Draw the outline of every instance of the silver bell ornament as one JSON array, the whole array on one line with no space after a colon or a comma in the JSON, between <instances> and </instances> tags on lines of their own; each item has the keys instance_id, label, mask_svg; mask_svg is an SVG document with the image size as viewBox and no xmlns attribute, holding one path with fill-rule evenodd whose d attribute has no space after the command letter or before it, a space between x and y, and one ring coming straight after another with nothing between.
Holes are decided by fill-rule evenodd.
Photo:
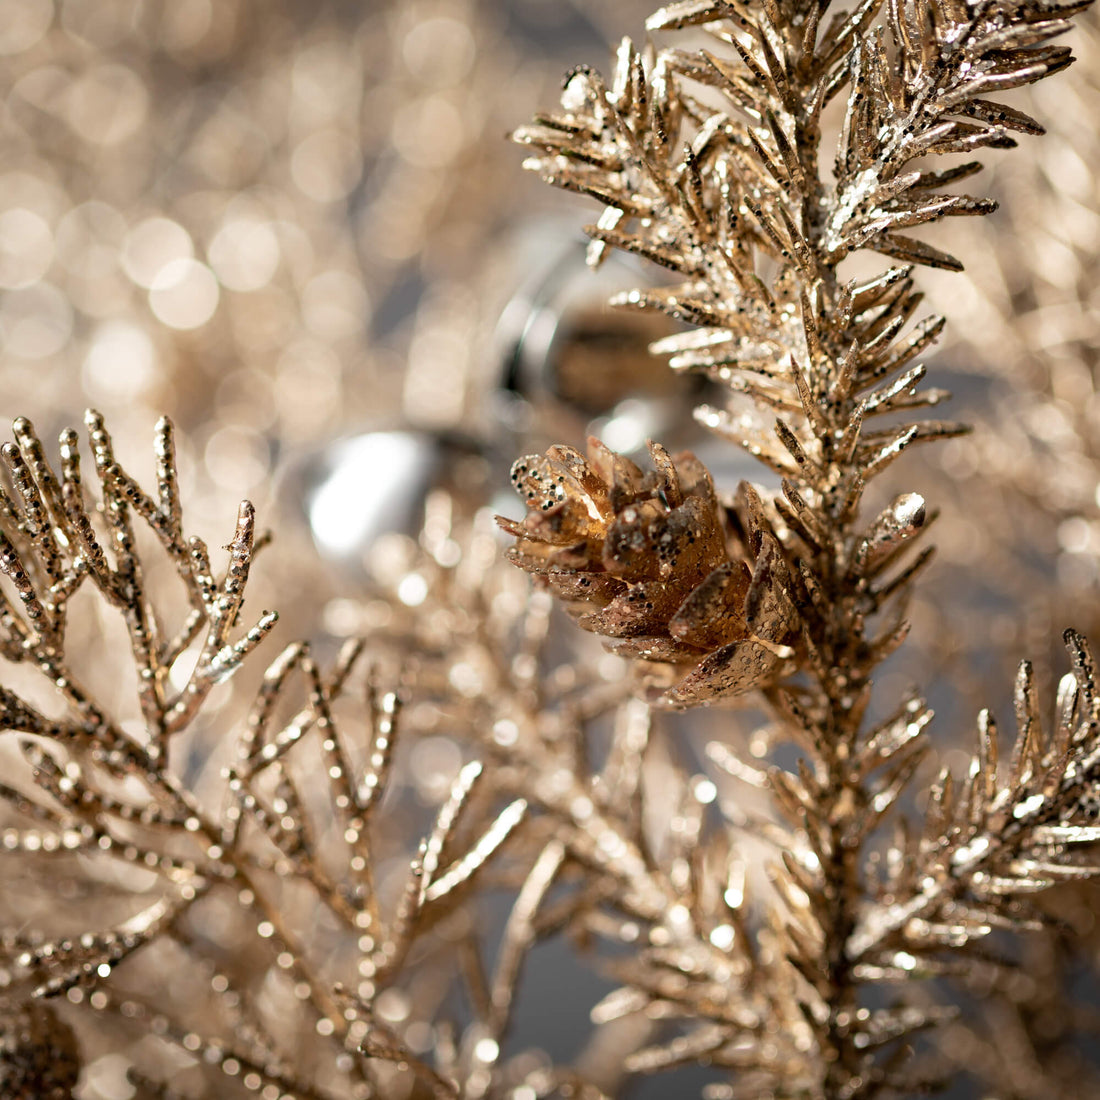
<instances>
[{"instance_id":1,"label":"silver bell ornament","mask_svg":"<svg viewBox=\"0 0 1100 1100\"><path fill-rule=\"evenodd\" d=\"M422 407L432 388L418 381L415 401L406 398L406 424L379 426L291 464L282 491L304 518L319 552L328 560L369 574L371 548L382 534L417 536L428 497L438 489L451 494L462 509L489 505L504 513L515 511L515 498L508 488L508 471L515 458L564 441L583 447L586 436L595 434L614 450L629 455L644 455L647 439L657 439L671 450L693 449L707 462L716 457L720 482L731 490L748 469L727 470L729 448L710 448L710 435L693 420L692 408L707 396L705 379L672 371L663 358L650 354L650 344L668 334L668 322L606 304L613 296L647 283L647 271L629 257L611 253L595 265L587 263L585 242L555 222L543 222L513 241L512 284L518 286L494 323L470 325L469 318L454 319L468 331L483 328L492 332L487 353L462 356L468 368L440 360L440 391L456 422L439 427L437 411ZM413 324L437 330L442 322L427 302Z\"/></svg>"},{"instance_id":2,"label":"silver bell ornament","mask_svg":"<svg viewBox=\"0 0 1100 1100\"><path fill-rule=\"evenodd\" d=\"M513 432L520 446L540 448L550 442L600 434L613 448L630 453L644 447L646 437L667 437L690 420L690 408L702 385L697 378L676 374L647 350L652 342L669 333L666 322L654 317L608 306L612 296L649 282L647 271L629 257L611 253L597 265L586 263L586 242L552 222L538 226L518 247L526 275L501 314L494 336L494 360L499 372L488 400L490 416Z\"/></svg>"},{"instance_id":3,"label":"silver bell ornament","mask_svg":"<svg viewBox=\"0 0 1100 1100\"><path fill-rule=\"evenodd\" d=\"M435 492L446 492L460 505L475 508L484 501L491 467L480 444L458 433L407 427L382 428L338 441L292 466L284 478L283 496L294 501L304 517L320 555L354 573L370 574L369 550L385 535L400 535L414 540L423 525L428 498Z\"/></svg>"},{"instance_id":4,"label":"silver bell ornament","mask_svg":"<svg viewBox=\"0 0 1100 1100\"><path fill-rule=\"evenodd\" d=\"M528 274L502 312L494 336L494 357L500 372L487 404L496 423L511 431L512 455L543 450L553 442L580 444L592 434L616 451L645 461L647 440L657 440L672 452L686 449L695 452L710 468L719 487L732 491L742 478L760 479L761 468L747 455L720 443L692 414L700 404L724 400L725 391L698 375L673 371L664 356L652 354L650 345L669 334L669 320L609 304L618 295L652 284L653 269L620 252L601 252L598 244L563 232L556 222L540 225L518 246Z\"/></svg>"}]
</instances>

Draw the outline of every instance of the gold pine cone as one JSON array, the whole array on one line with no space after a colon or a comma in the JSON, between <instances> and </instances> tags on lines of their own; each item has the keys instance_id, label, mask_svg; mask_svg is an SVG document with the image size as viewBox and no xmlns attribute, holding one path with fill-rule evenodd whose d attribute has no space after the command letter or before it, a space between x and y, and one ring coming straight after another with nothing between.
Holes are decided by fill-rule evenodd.
<instances>
[{"instance_id":1,"label":"gold pine cone","mask_svg":"<svg viewBox=\"0 0 1100 1100\"><path fill-rule=\"evenodd\" d=\"M50 1004L41 1001L34 1001L13 1009L0 1008L3 1018L0 1022L0 1095L7 1100L71 1100L81 1069L81 1061L76 1038L71 1028L59 1018Z\"/></svg>"},{"instance_id":2,"label":"gold pine cone","mask_svg":"<svg viewBox=\"0 0 1100 1100\"><path fill-rule=\"evenodd\" d=\"M781 548L770 532L756 528L754 537L739 539L729 530L707 469L692 453L682 453L674 459L657 443L648 444L655 469L649 472L590 437L587 458L569 446L554 446L543 455L523 456L512 467L512 480L527 506L527 516L520 522L497 516L500 526L518 539L507 555L514 564L544 581L583 628L604 636L611 651L644 660L692 667L662 698L674 706L702 705L740 694L777 679L799 631L799 617L787 594L789 571Z\"/></svg>"}]
</instances>

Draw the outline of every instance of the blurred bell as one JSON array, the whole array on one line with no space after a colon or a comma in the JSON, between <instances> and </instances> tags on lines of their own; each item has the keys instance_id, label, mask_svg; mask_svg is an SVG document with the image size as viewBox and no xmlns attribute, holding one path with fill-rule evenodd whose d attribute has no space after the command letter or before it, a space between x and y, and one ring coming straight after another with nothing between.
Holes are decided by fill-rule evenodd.
<instances>
[{"instance_id":1,"label":"blurred bell","mask_svg":"<svg viewBox=\"0 0 1100 1100\"><path fill-rule=\"evenodd\" d=\"M648 284L650 274L631 257L610 251L596 267L586 264L586 243L554 222L538 226L529 240L519 246L527 276L502 312L495 336L497 362L501 365L496 392L489 396L492 413L498 422L539 450L548 441L583 438L586 433L612 431L614 448L629 452L643 448L646 436L666 438L690 420L690 410L702 383L698 378L675 374L664 361L648 353L650 343L668 334L670 322L657 315L613 308L606 303L617 293Z\"/></svg>"},{"instance_id":2,"label":"blurred bell","mask_svg":"<svg viewBox=\"0 0 1100 1100\"><path fill-rule=\"evenodd\" d=\"M285 493L304 517L320 552L329 560L369 572L369 550L383 534L417 536L432 491L444 490L472 509L491 501L502 512L514 511L514 498L507 491L507 471L516 457L564 441L583 447L585 437L593 433L618 452L634 456L644 454L647 439L657 439L671 450L708 451L708 436L693 420L692 411L710 385L698 376L679 374L648 350L651 343L669 334L671 322L659 315L612 308L605 303L618 292L646 285L650 273L632 257L610 252L594 268L586 263L586 244L556 222L542 222L514 242L514 268L526 274L500 314L493 336L487 375L465 378L467 415L449 430L422 426L382 427L338 442L292 465L283 478ZM404 412L412 420L418 412L415 404Z\"/></svg>"},{"instance_id":3,"label":"blurred bell","mask_svg":"<svg viewBox=\"0 0 1100 1100\"><path fill-rule=\"evenodd\" d=\"M698 375L672 371L664 357L650 354L649 345L670 333L673 323L662 315L612 307L606 303L617 293L651 285L655 268L618 251L604 250L595 266L588 263L594 247L552 223L539 226L525 246L528 275L502 313L496 335L501 374L493 405L498 421L513 431L514 453L542 450L552 442L566 441L581 445L587 435L595 435L617 452L644 459L648 439L659 441L670 451L691 450L709 467L719 487L731 492L742 478L769 481L770 473L743 451L714 436L696 422L692 410L701 403L724 404L728 396L722 387Z\"/></svg>"},{"instance_id":4,"label":"blurred bell","mask_svg":"<svg viewBox=\"0 0 1100 1100\"><path fill-rule=\"evenodd\" d=\"M324 557L358 572L368 569L367 553L381 536L397 534L415 539L422 527L427 501L433 492L443 491L475 508L486 492L489 466L478 443L458 433L409 428L391 428L372 431L337 442L293 466L284 477L283 493L298 502L319 551Z\"/></svg>"}]
</instances>

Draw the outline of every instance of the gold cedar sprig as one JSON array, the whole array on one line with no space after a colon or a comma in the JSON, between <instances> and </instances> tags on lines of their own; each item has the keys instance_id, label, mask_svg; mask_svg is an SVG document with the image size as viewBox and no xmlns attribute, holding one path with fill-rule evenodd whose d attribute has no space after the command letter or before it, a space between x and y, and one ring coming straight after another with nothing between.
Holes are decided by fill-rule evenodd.
<instances>
[{"instance_id":1,"label":"gold cedar sprig","mask_svg":"<svg viewBox=\"0 0 1100 1100\"><path fill-rule=\"evenodd\" d=\"M82 896L100 888L115 901L67 916L77 927L59 934L56 924L0 926L0 1085L16 1100L67 1095L81 1068L76 1040L43 1001L58 997L111 1016L116 1026L154 1034L242 1084L248 1095L370 1096L380 1059L422 1080L434 1097L456 1097L456 1086L426 1064L372 1012L372 995L396 981L412 948L456 903L527 819L527 800L486 790L480 762L463 765L427 836L409 859L399 901L383 907L376 884L374 819L391 773L400 707L396 693L376 690L361 640L348 641L329 672L322 671L305 643L293 643L269 666L248 716L231 716L214 752L230 751L230 762L195 784L195 760L207 768L210 749L191 755L210 688L237 672L269 632L277 616L266 612L235 640L251 564L257 547L252 506L242 503L223 574L215 575L204 543L185 537L171 422L162 419L156 430L156 496L148 495L116 460L103 419L91 412L87 416L99 507L81 478L77 433L62 432L60 473L55 472L31 423L17 420L16 443L3 446L0 494L0 567L10 583L0 594L0 654L26 674L0 686L0 729L10 753L0 798L5 813L0 841L5 860L39 864L40 882ZM75 593L88 588L127 626L131 646L111 651L110 682L83 683L65 632ZM181 971L206 975L204 1021L157 996L163 952L175 953ZM190 608L175 625L165 593L147 580L148 543L138 535L139 523L150 529L170 561ZM297 1023L276 1029L257 1003L257 974L292 986ZM344 942L341 974L302 931L321 927ZM111 691L116 683L136 683L141 720ZM346 722L348 686L355 678L364 704L355 722ZM216 959L245 952L257 969L211 968ZM296 1034L314 1035L307 1061L297 1057ZM318 1091L315 1076L338 1083L337 1092ZM400 838L382 835L381 844L400 850ZM148 1081L150 1091L167 1096L166 1085Z\"/></svg>"},{"instance_id":2,"label":"gold cedar sprig","mask_svg":"<svg viewBox=\"0 0 1100 1100\"><path fill-rule=\"evenodd\" d=\"M851 953L868 970L896 970L900 964L930 972L943 967L942 953L988 938L995 928L1040 929L1047 917L1031 900L1052 885L1100 876L1095 846L1100 837L1100 686L1095 659L1088 641L1071 629L1063 637L1074 669L1061 679L1053 724L1044 721L1030 661L1021 663L1015 686L1016 737L1009 760L999 761L997 722L987 709L978 716L978 752L962 782L944 770L933 786L922 832L905 835L877 882L875 895L852 934Z\"/></svg>"},{"instance_id":3,"label":"gold cedar sprig","mask_svg":"<svg viewBox=\"0 0 1100 1100\"><path fill-rule=\"evenodd\" d=\"M911 446L966 430L954 422L911 418L948 395L921 387L926 370L918 359L936 339L944 319L918 317L915 265L959 269L956 258L910 231L951 216L986 214L995 204L950 190L981 167L973 161L933 167L929 159L1015 144L1014 134L1040 132L1034 120L990 97L1057 72L1071 61L1068 48L1051 44L1083 3L868 0L838 11L801 0L685 0L658 10L646 24L656 40L639 49L625 39L610 84L586 67L568 75L559 112L539 116L515 136L535 154L525 163L555 185L596 198L605 208L589 232L592 265L614 247L646 257L673 273L671 283L622 293L616 305L665 313L683 327L653 347L676 369L702 372L726 389L724 406L697 409L698 420L756 457L781 477L781 490L761 495L755 523L769 538L723 540L727 558L757 575L758 553L775 549L766 571L798 616L777 640L793 650L784 668L733 680L739 690L763 686L775 731L803 751L797 773L774 767L765 773L727 749L720 753L732 774L771 794L792 832L773 882L782 903L766 920L780 955L804 980L798 1010L813 1034L803 1077L777 1066L770 1094L841 1098L905 1094L920 1086L905 1068L903 1040L945 1016L907 1001L904 984L954 947L976 951L967 923L1027 927L1015 908L974 901L967 917L960 899L975 894L974 855L955 841L1004 813L1026 821L1040 803L994 796L993 772L979 761L962 808L937 787L918 847L895 843L885 860L900 876L873 897L879 855L868 842L889 817L904 822L898 803L927 751L928 708L910 698L886 724L866 724L875 667L906 637L906 599L931 550L908 551L932 519L920 495L904 491L871 522L861 513L865 488ZM618 507L600 510L601 482L548 495L559 451L549 451L533 482L520 482L534 508L516 534L515 560L573 601L581 577L605 602L581 621L607 634L626 634L635 621L624 610L636 591L653 617L636 631L643 638L659 620L662 652L675 656L678 627L715 570L730 568L715 551L710 575L688 557L682 584L674 571L643 573L602 531L620 521ZM1039 864L1075 865L1066 836L1054 859L1028 857L1035 835L1013 827L995 877L1017 882L1016 894L1058 876L1039 873ZM670 524L675 510L658 501L627 519L628 547L645 550L646 523ZM1058 750L1026 751L1046 801L1058 780ZM898 264L853 280L839 266L860 250L886 254ZM899 983L897 1004L871 1010L864 986ZM835 148L827 149L822 116L838 100L844 117ZM717 612L733 631L755 626L737 598ZM873 954L879 927L897 956L892 967ZM703 658L688 678L719 663L720 647ZM1092 751L1092 726L1079 739L1084 761ZM638 643L639 656L658 656L656 644ZM1080 824L1067 804L1058 815ZM711 637L732 646L715 624Z\"/></svg>"},{"instance_id":4,"label":"gold cedar sprig","mask_svg":"<svg viewBox=\"0 0 1100 1100\"><path fill-rule=\"evenodd\" d=\"M943 318L929 317L910 325L922 297L913 287L913 264L960 268L957 259L904 231L952 216L989 213L996 204L945 190L980 170L973 160L941 169L908 167L917 159L1015 145L1013 134L1042 132L1040 125L1016 109L986 98L1057 72L1071 61L1069 48L1050 44L1086 4L865 1L826 20L824 6L797 2L685 2L659 9L646 24L653 34L689 29L704 36L701 48L622 45L611 84L586 67L568 78L560 110L517 130L516 140L536 151L526 164L550 183L597 198L606 208L589 231L593 264L612 246L642 255L675 273L677 282L620 294L618 305L663 311L690 328L655 345L675 369L704 371L733 390L730 408L701 408L699 418L767 463L821 493L855 493L908 445L957 433L958 425L935 420L869 431L870 417L938 404L944 391L918 389L925 368L914 362L938 336ZM842 279L836 267L853 252L869 248L903 262L871 278ZM841 94L848 102L831 172L825 172L821 112Z\"/></svg>"},{"instance_id":5,"label":"gold cedar sprig","mask_svg":"<svg viewBox=\"0 0 1100 1100\"><path fill-rule=\"evenodd\" d=\"M155 761L164 755L173 736L190 723L215 685L230 677L276 625L278 614L264 611L250 628L234 640L252 559L265 540L256 536L253 505L241 502L225 574L216 580L204 541L183 536L173 425L165 418L156 425L156 496L146 494L116 460L111 439L100 414L90 409L86 416L100 502L89 509L76 431L68 428L60 436L60 472L55 474L33 425L23 417L14 422L15 443L3 444L0 457L10 491L0 487L0 569L11 583L17 602L0 593L0 651L9 661L31 665L50 680L70 710L61 721L48 718L31 703L0 687L0 721L10 730L95 742L97 754L126 761L138 750ZM137 741L109 719L65 662L64 639L71 599L82 586L93 587L126 623L138 676L138 696L146 735ZM183 586L190 610L177 632L167 636L152 606L137 545L137 526L147 526L168 555ZM200 655L184 686L173 690L167 673L186 650L201 639Z\"/></svg>"}]
</instances>

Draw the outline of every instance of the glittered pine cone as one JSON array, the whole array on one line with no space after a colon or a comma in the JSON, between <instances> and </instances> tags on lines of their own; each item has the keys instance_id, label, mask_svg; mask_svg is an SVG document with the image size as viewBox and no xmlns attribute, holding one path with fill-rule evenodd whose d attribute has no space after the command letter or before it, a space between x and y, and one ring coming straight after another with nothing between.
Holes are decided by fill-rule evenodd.
<instances>
[{"instance_id":1,"label":"glittered pine cone","mask_svg":"<svg viewBox=\"0 0 1100 1100\"><path fill-rule=\"evenodd\" d=\"M605 637L608 648L626 656L692 668L664 693L664 701L676 706L700 705L740 694L777 678L799 632L799 618L788 595L790 576L781 548L768 529L749 520L739 537L729 530L707 469L689 452L672 459L659 444L648 444L655 470L647 472L590 437L587 459L571 447L555 445L543 456L523 456L512 467L512 480L529 509L522 522L498 517L498 524L518 540L508 555L515 564L544 581L583 627Z\"/></svg>"},{"instance_id":2,"label":"glittered pine cone","mask_svg":"<svg viewBox=\"0 0 1100 1100\"><path fill-rule=\"evenodd\" d=\"M44 1002L35 1001L12 1009L0 1003L0 1095L6 1100L70 1100L79 1078L81 1062L76 1038L71 1028L57 1016L52 1006Z\"/></svg>"}]
</instances>

